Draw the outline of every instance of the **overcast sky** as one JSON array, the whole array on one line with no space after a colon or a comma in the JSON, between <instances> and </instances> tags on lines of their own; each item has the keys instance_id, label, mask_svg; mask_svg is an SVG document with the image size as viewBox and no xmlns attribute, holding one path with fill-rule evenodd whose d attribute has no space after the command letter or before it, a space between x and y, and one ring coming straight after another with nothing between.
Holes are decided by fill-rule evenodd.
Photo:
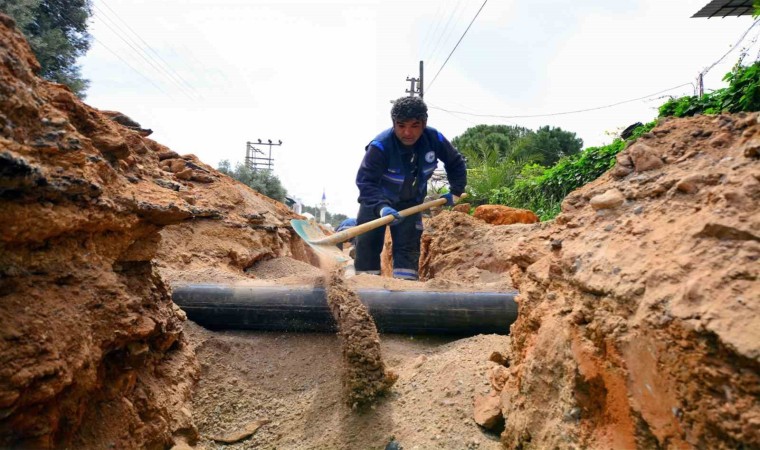
<instances>
[{"instance_id":1,"label":"overcast sky","mask_svg":"<svg viewBox=\"0 0 760 450\"><path fill-rule=\"evenodd\" d=\"M272 149L276 173L289 193L309 205L318 205L324 188L331 212L356 215L358 190L353 182L367 142L390 125L390 100L403 96L410 86L405 78L418 76L420 59L425 63L425 99L431 109L428 122L451 140L476 124L514 124L532 128L550 124L577 133L587 147L611 142L610 133L638 121L651 121L665 96L691 94L697 74L725 55L754 22L750 16L706 19L689 18L709 0L489 0L446 65L442 66L484 0L341 0L333 2L273 0L93 0L92 48L82 60L83 75L92 81L86 102L96 108L121 111L155 132L150 137L182 154L194 154L214 168L224 158L234 163L244 161L246 141L281 140L283 145ZM757 25L738 47L705 74L706 91L726 85L720 80L737 60L742 47L748 46L748 63L758 57ZM549 115L604 106L647 96L651 97L577 114ZM502 118L485 116L547 115L533 118Z\"/></svg>"}]
</instances>

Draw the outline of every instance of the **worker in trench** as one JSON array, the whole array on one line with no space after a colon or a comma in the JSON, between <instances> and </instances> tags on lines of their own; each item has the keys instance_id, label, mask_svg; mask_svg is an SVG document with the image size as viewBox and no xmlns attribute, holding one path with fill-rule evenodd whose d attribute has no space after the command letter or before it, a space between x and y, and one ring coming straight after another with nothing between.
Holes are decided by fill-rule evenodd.
<instances>
[{"instance_id":1,"label":"worker in trench","mask_svg":"<svg viewBox=\"0 0 760 450\"><path fill-rule=\"evenodd\" d=\"M466 182L466 166L464 158L438 130L427 126L427 106L420 97L402 97L395 101L391 110L392 128L383 131L365 147L365 154L357 174L356 183L360 192L358 200L360 205L357 217L357 226L383 216L393 215L395 219L390 223L393 253L393 276L400 279L417 280L421 238L423 230L422 215L418 213L404 218L397 211L421 204L426 197L428 181L437 167L439 161L443 162L449 184L449 192L441 196L447 199L446 206L453 206L465 190ZM356 248L355 269L357 274L365 273L379 275L381 268L380 255L384 244L385 227L379 227L357 237Z\"/></svg>"}]
</instances>

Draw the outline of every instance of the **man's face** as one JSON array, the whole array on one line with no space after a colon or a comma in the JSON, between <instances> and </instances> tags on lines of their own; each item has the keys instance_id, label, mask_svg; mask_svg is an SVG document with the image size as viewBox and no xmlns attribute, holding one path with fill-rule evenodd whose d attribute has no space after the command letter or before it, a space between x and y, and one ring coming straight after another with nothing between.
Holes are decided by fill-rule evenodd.
<instances>
[{"instance_id":1,"label":"man's face","mask_svg":"<svg viewBox=\"0 0 760 450\"><path fill-rule=\"evenodd\" d=\"M412 147L418 140L421 136L426 125L426 121L415 119L411 120L403 121L394 121L393 128L396 136L402 143L405 147Z\"/></svg>"}]
</instances>

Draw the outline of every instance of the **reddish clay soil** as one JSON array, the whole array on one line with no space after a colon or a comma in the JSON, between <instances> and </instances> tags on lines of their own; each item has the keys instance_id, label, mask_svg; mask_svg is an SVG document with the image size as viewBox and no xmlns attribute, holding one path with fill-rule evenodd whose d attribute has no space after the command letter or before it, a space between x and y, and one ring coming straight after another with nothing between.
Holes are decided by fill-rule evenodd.
<instances>
[{"instance_id":1,"label":"reddish clay soil","mask_svg":"<svg viewBox=\"0 0 760 450\"><path fill-rule=\"evenodd\" d=\"M758 278L760 251L760 130L757 113L662 120L661 124L618 155L618 165L596 181L570 194L563 203L561 215L550 223L489 227L466 215L447 212L433 219L423 240L426 251L422 271L428 278L463 279L473 267L510 274L519 292L520 315L511 332L509 377L499 394L507 428L502 436L507 447L654 448L760 448L760 284Z\"/></svg>"},{"instance_id":2,"label":"reddish clay soil","mask_svg":"<svg viewBox=\"0 0 760 450\"><path fill-rule=\"evenodd\" d=\"M143 126L115 121L119 113L90 108L61 85L42 80L28 44L7 17L0 15L0 308L0 448L382 449L391 441L407 449L528 448L760 448L760 264L760 127L756 113L666 120L621 153L613 170L566 197L560 217L546 223L518 224L500 208L489 208L489 223L460 212L445 211L426 221L420 272L424 281L412 282L366 275L332 279L336 314L356 300L350 292L357 289L496 291L519 288L520 315L509 336L481 335L464 339L374 334L364 327L355 353L346 334L317 334L209 331L189 321L171 299L171 287L188 283L241 283L266 286L315 285L325 282L315 254L290 228L291 210L223 175L191 155L181 155L145 137ZM353 408L351 374L370 385L359 390L364 408ZM352 355L370 355L367 365L356 365ZM371 323L358 312L358 323Z\"/></svg>"},{"instance_id":3,"label":"reddish clay soil","mask_svg":"<svg viewBox=\"0 0 760 450\"><path fill-rule=\"evenodd\" d=\"M0 448L164 448L178 441L198 439L190 408L190 397L198 372L196 358L181 330L185 315L171 300L168 287L153 267L161 227L206 213L183 202L170 175L158 170L159 155L167 149L120 126L80 102L66 87L40 80L34 72L40 68L23 37L6 16L0 15L0 270Z\"/></svg>"}]
</instances>

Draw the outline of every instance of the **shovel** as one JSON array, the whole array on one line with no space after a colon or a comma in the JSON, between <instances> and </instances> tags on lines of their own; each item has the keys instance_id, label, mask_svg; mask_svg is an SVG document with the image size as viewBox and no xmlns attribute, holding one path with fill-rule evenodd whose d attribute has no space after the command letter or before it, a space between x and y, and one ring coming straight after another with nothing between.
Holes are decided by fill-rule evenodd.
<instances>
[{"instance_id":1,"label":"shovel","mask_svg":"<svg viewBox=\"0 0 760 450\"><path fill-rule=\"evenodd\" d=\"M368 231L388 224L396 218L392 214L382 217L331 235L325 235L321 228L315 223L307 220L292 219L291 224L296 233L315 250L318 254L333 258L338 262L348 261L350 259L336 245L349 240ZM406 217L431 208L433 207L445 205L447 201L444 197L434 200L399 211L400 217Z\"/></svg>"}]
</instances>

